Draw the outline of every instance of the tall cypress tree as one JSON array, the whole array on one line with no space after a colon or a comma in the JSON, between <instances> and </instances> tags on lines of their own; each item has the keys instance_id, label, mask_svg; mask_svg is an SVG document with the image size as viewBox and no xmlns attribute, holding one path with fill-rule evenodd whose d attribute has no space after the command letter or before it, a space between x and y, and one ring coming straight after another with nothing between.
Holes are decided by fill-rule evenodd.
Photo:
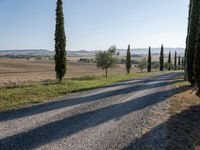
<instances>
[{"instance_id":1,"label":"tall cypress tree","mask_svg":"<svg viewBox=\"0 0 200 150\"><path fill-rule=\"evenodd\" d=\"M189 40L190 28L191 16L192 8L192 4L193 0L190 0L189 5L188 21L188 27L187 32L186 45L185 54L184 58L185 56L184 61L184 72L185 70L184 76L184 80L187 81L188 81L188 73L187 62L188 52Z\"/></svg>"},{"instance_id":2,"label":"tall cypress tree","mask_svg":"<svg viewBox=\"0 0 200 150\"><path fill-rule=\"evenodd\" d=\"M181 58L179 54L178 61L178 65L180 68L181 64Z\"/></svg>"},{"instance_id":3,"label":"tall cypress tree","mask_svg":"<svg viewBox=\"0 0 200 150\"><path fill-rule=\"evenodd\" d=\"M175 50L174 63L174 70L177 70L177 52Z\"/></svg>"},{"instance_id":4,"label":"tall cypress tree","mask_svg":"<svg viewBox=\"0 0 200 150\"><path fill-rule=\"evenodd\" d=\"M182 58L182 65L184 68L185 65L185 61L183 56Z\"/></svg>"},{"instance_id":5,"label":"tall cypress tree","mask_svg":"<svg viewBox=\"0 0 200 150\"><path fill-rule=\"evenodd\" d=\"M149 47L148 58L148 66L147 71L150 72L151 72L151 65L152 61L151 54L151 47Z\"/></svg>"},{"instance_id":6,"label":"tall cypress tree","mask_svg":"<svg viewBox=\"0 0 200 150\"><path fill-rule=\"evenodd\" d=\"M197 95L200 96L200 14L199 16L198 31L196 40L198 41L196 41L195 54L194 69L194 77L197 87ZM199 15L200 13L200 4L199 6Z\"/></svg>"},{"instance_id":7,"label":"tall cypress tree","mask_svg":"<svg viewBox=\"0 0 200 150\"><path fill-rule=\"evenodd\" d=\"M188 77L188 81L192 84L190 85L194 85L194 62L195 54L196 38L198 30L199 13L199 9L200 1L198 0L191 0L191 7L190 14L189 19L190 17L189 24L189 29L187 38L186 55L186 66Z\"/></svg>"},{"instance_id":8,"label":"tall cypress tree","mask_svg":"<svg viewBox=\"0 0 200 150\"><path fill-rule=\"evenodd\" d=\"M169 50L168 63L169 66L168 67L169 72L171 69L171 52Z\"/></svg>"},{"instance_id":9,"label":"tall cypress tree","mask_svg":"<svg viewBox=\"0 0 200 150\"><path fill-rule=\"evenodd\" d=\"M162 44L161 48L160 57L160 71L163 71L164 67L164 48Z\"/></svg>"},{"instance_id":10,"label":"tall cypress tree","mask_svg":"<svg viewBox=\"0 0 200 150\"><path fill-rule=\"evenodd\" d=\"M128 45L127 53L126 60L126 70L128 74L130 73L131 65L131 58L130 45Z\"/></svg>"},{"instance_id":11,"label":"tall cypress tree","mask_svg":"<svg viewBox=\"0 0 200 150\"><path fill-rule=\"evenodd\" d=\"M65 75L66 71L66 39L64 26L64 22L63 5L62 7L63 3L62 0L57 0L56 17L56 23L55 40L55 57L54 55L55 62L55 66L56 76L59 81L61 81Z\"/></svg>"}]
</instances>

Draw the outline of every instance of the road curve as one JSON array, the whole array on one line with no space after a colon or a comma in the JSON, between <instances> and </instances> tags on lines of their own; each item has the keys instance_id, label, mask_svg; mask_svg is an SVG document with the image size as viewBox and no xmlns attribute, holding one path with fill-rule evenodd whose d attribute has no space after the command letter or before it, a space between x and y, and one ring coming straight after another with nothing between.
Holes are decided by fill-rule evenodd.
<instances>
[{"instance_id":1,"label":"road curve","mask_svg":"<svg viewBox=\"0 0 200 150\"><path fill-rule=\"evenodd\" d=\"M174 84L178 80L174 80L180 73L172 72L174 73L165 73L147 78L143 78L121 82L111 85L72 94L55 99L47 103L35 105L30 107L4 113L0 113L0 150L20 150L37 149L48 150L52 149L87 150L101 150L108 149L112 150L123 149L132 149L140 137L159 124L161 120L165 120L167 117L168 98L177 92ZM159 135L159 145L156 137L147 142L159 149L164 148L164 129L162 135ZM138 149L143 149L141 144Z\"/></svg>"}]
</instances>

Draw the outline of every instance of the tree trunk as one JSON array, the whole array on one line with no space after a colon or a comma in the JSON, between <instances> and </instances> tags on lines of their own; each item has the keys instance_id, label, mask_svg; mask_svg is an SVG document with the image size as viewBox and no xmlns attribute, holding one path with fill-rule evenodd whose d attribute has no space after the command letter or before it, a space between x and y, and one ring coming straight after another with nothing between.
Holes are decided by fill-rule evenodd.
<instances>
[{"instance_id":1,"label":"tree trunk","mask_svg":"<svg viewBox=\"0 0 200 150\"><path fill-rule=\"evenodd\" d=\"M105 69L106 73L106 79L108 76L108 69L107 68Z\"/></svg>"}]
</instances>

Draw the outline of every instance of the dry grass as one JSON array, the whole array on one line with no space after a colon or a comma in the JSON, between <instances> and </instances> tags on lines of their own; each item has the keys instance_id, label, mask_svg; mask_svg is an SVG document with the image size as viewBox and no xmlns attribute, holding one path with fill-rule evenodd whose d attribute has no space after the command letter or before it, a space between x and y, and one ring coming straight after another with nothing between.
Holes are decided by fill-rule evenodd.
<instances>
[{"instance_id":1,"label":"dry grass","mask_svg":"<svg viewBox=\"0 0 200 150\"><path fill-rule=\"evenodd\" d=\"M200 98L196 96L195 91L187 86L190 85L186 82L183 82L176 85L179 87L182 92L173 96L171 103L170 112L171 117L167 123L168 131L168 143L167 148L172 150L176 149L187 150L200 150L200 121Z\"/></svg>"},{"instance_id":2,"label":"dry grass","mask_svg":"<svg viewBox=\"0 0 200 150\"><path fill-rule=\"evenodd\" d=\"M170 110L170 112L173 116L174 115L181 112L186 110L193 106L200 105L200 98L196 96L195 92L196 94L196 92L191 89L190 90L178 94L173 97L172 106Z\"/></svg>"},{"instance_id":3,"label":"dry grass","mask_svg":"<svg viewBox=\"0 0 200 150\"><path fill-rule=\"evenodd\" d=\"M15 59L7 59L1 58L0 61L0 86L12 86L24 84L29 84L37 82L52 80L55 80L54 63L54 61L46 60L35 60ZM67 59L71 61L69 62L68 63L68 67L67 74L65 78L74 78L88 76L99 76L104 75L104 71L100 69L97 69L95 64L81 63L77 62L80 58L76 57L72 57ZM111 75L116 74L123 74L127 71L125 71L125 66L123 65L118 65L115 69L109 70L109 74ZM132 72L136 72L140 71L136 68L132 68Z\"/></svg>"},{"instance_id":4,"label":"dry grass","mask_svg":"<svg viewBox=\"0 0 200 150\"><path fill-rule=\"evenodd\" d=\"M93 88L112 84L112 83L142 77L152 76L153 75L161 73L159 72L154 72L150 73L139 73L120 75L110 75L108 78L104 77L89 77L81 78L70 80L64 80L60 83L52 83L52 82L44 84L38 84L23 86L8 87L0 88L0 112L5 111L11 110L30 105L37 103L40 103L45 102L51 99L59 96L68 94L70 93L79 91Z\"/></svg>"}]
</instances>

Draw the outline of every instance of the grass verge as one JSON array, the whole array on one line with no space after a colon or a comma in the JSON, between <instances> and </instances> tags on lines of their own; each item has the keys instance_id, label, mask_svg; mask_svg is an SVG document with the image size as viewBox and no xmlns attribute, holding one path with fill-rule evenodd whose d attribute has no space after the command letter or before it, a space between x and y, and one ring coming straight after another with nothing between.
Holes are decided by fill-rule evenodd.
<instances>
[{"instance_id":1,"label":"grass verge","mask_svg":"<svg viewBox=\"0 0 200 150\"><path fill-rule=\"evenodd\" d=\"M22 86L6 88L0 88L0 112L4 112L6 111L15 109L33 104L38 103L44 102L56 97L83 90L85 90L101 86L112 84L112 83L131 79L135 79L141 77L151 76L157 74L161 73L159 72L153 72L151 73L137 73L125 75L114 75L107 77L109 78L101 77L83 77L79 79L65 80L61 83L53 83L39 84L26 86Z\"/></svg>"},{"instance_id":2,"label":"grass verge","mask_svg":"<svg viewBox=\"0 0 200 150\"><path fill-rule=\"evenodd\" d=\"M183 81L176 84L177 88L179 88L180 92L172 97L169 112L171 117L170 118L167 123L168 138L167 149L178 149L187 150L191 149L196 150L200 150L200 125L199 127L200 121L200 98L196 96L195 91L191 88L189 83L182 80L184 76L181 76L177 78L177 80L181 80Z\"/></svg>"}]
</instances>

